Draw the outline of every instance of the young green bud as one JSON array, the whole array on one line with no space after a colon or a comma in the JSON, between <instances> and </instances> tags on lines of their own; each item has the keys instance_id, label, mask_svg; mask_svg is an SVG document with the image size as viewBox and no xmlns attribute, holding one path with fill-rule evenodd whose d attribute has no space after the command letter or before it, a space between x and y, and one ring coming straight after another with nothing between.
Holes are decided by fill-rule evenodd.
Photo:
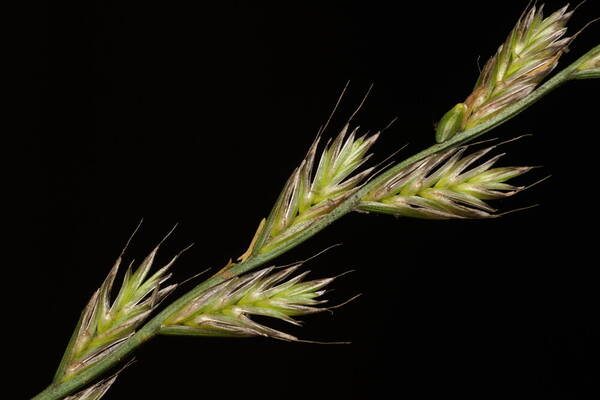
<instances>
[{"instance_id":1,"label":"young green bud","mask_svg":"<svg viewBox=\"0 0 600 400\"><path fill-rule=\"evenodd\" d=\"M463 103L459 103L444 115L438 124L436 128L436 142L441 143L451 138L458 132L461 130L463 121L467 110L467 106Z\"/></svg>"}]
</instances>

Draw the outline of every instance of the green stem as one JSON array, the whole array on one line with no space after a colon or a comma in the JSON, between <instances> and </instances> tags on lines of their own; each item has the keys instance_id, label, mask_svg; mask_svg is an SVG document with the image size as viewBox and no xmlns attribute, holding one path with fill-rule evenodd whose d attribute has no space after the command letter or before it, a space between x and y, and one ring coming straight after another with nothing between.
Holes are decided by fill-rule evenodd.
<instances>
[{"instance_id":1,"label":"green stem","mask_svg":"<svg viewBox=\"0 0 600 400\"><path fill-rule=\"evenodd\" d=\"M276 248L266 253L260 254L254 254L246 261L232 266L198 285L172 303L147 323L129 339L119 346L117 350L67 381L55 381L50 386L33 398L33 400L58 400L90 384L112 368L116 367L138 347L159 333L162 324L165 320L204 290L229 278L246 272L265 263L295 247L314 235L344 215L355 210L361 200L373 187L389 178L403 168L432 154L470 141L501 124L520 113L547 94L572 78L573 71L588 57L588 53L556 75L525 98L504 110L494 117L478 126L458 134L448 141L434 145L403 161L378 176L362 187L359 191L317 222Z\"/></svg>"}]
</instances>

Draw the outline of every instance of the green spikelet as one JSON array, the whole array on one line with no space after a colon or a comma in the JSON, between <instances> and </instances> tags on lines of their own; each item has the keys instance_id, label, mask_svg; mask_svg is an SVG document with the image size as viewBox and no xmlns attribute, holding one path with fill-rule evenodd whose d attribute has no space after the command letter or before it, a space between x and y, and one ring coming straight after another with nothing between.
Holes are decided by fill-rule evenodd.
<instances>
[{"instance_id":1,"label":"green spikelet","mask_svg":"<svg viewBox=\"0 0 600 400\"><path fill-rule=\"evenodd\" d=\"M372 167L356 174L356 172L371 156L368 151L378 138L379 132L369 137L365 135L356 138L358 127L349 133L349 124L346 124L334 141L324 149L314 172L313 173L319 139L314 142L305 158L289 179L284 188L265 226L261 225L258 239L254 251L265 252L273 249L284 243L298 233L308 228L351 196L360 188L361 184L372 171Z\"/></svg>"},{"instance_id":2,"label":"green spikelet","mask_svg":"<svg viewBox=\"0 0 600 400\"><path fill-rule=\"evenodd\" d=\"M201 293L164 322L161 333L175 335L242 337L263 336L289 341L297 341L296 337L260 324L248 317L252 315L266 316L282 320L296 325L300 324L291 317L324 311L326 308L317 307L327 301L318 299L324 292L322 288L331 282L334 278L315 280L305 282L301 281L308 271L286 280L300 265L300 264L277 271L273 266L250 274L232 278Z\"/></svg>"},{"instance_id":3,"label":"green spikelet","mask_svg":"<svg viewBox=\"0 0 600 400\"><path fill-rule=\"evenodd\" d=\"M179 256L173 257L171 261L149 277L148 275L160 246L160 243L143 261L134 271L130 265L126 272L115 300L111 302L111 291L119 268L122 262L122 254L117 260L101 287L96 291L83 311L73 342L67 349L55 378L58 381L67 381L88 367L101 360L115 350L136 331L165 296L169 294L177 285L160 287L171 276L167 272Z\"/></svg>"},{"instance_id":4,"label":"green spikelet","mask_svg":"<svg viewBox=\"0 0 600 400\"><path fill-rule=\"evenodd\" d=\"M91 386L73 395L65 397L64 400L100 400L106 393L112 385L118 376L116 374Z\"/></svg>"},{"instance_id":5,"label":"green spikelet","mask_svg":"<svg viewBox=\"0 0 600 400\"><path fill-rule=\"evenodd\" d=\"M494 56L485 64L473 91L464 102L459 104L464 110L460 124L453 122L450 126L440 123L443 133L438 129L435 139L439 142L447 140L459 132L473 127L492 117L502 110L530 94L539 84L556 66L561 55L566 52L568 44L574 39L570 37L563 37L567 30L566 25L573 12L567 12L568 5L555 12L546 18L543 18L543 5L539 7L533 6L524 12L505 42L499 48Z\"/></svg>"},{"instance_id":6,"label":"green spikelet","mask_svg":"<svg viewBox=\"0 0 600 400\"><path fill-rule=\"evenodd\" d=\"M409 166L375 188L361 201L359 207L360 211L376 212L401 216L428 219L452 219L491 218L497 216L494 209L483 200L488 200L509 197L525 188L504 183L508 180L529 171L532 167L511 167L491 168L502 155L498 155L476 167L470 168L472 164L492 150L495 146L464 156L466 147L454 148L428 157L421 161Z\"/></svg>"},{"instance_id":7,"label":"green spikelet","mask_svg":"<svg viewBox=\"0 0 600 400\"><path fill-rule=\"evenodd\" d=\"M589 53L589 58L576 68L573 75L576 79L581 79L600 78L600 45L598 45Z\"/></svg>"}]
</instances>

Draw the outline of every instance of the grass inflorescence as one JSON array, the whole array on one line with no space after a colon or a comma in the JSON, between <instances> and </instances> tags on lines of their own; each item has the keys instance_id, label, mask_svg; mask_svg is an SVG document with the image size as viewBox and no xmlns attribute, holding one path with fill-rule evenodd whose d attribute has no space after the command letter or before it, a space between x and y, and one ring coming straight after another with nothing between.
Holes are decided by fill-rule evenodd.
<instances>
[{"instance_id":1,"label":"grass inflorescence","mask_svg":"<svg viewBox=\"0 0 600 400\"><path fill-rule=\"evenodd\" d=\"M178 255L154 273L150 273L159 245L135 269L132 263L126 271L114 300L111 293L123 258L121 254L105 280L86 306L51 385L33 400L99 400L118 376L101 379L130 355L140 345L156 335L175 335L249 337L261 336L289 341L299 341L297 337L257 322L255 316L268 317L299 325L296 317L327 310L321 297L334 278L304 281L307 271L293 276L301 267L301 263L285 268L271 267L249 272L304 241L344 215L354 211L373 212L425 219L449 219L490 218L502 215L487 202L515 195L526 188L507 182L530 171L531 167L494 167L501 154L482 161L496 146L468 153L467 143L518 114L556 88L569 80L600 78L600 44L543 84L575 36L565 37L567 24L572 14L566 6L544 18L542 6L534 5L526 9L505 42L485 65L472 93L443 116L435 131L437 143L376 174L373 168L362 168L371 156L368 152L380 134L358 136L358 128L352 129L347 123L336 138L326 144L318 157L322 131L285 185L268 218L262 220L247 251L240 257L175 300L151 318L161 302L178 284L166 285L170 270Z\"/></svg>"}]
</instances>

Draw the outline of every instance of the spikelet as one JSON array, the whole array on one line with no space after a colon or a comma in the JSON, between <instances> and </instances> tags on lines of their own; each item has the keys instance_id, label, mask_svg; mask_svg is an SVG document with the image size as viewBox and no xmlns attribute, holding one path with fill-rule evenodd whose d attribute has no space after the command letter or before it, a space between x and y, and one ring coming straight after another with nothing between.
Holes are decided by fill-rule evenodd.
<instances>
[{"instance_id":1,"label":"spikelet","mask_svg":"<svg viewBox=\"0 0 600 400\"><path fill-rule=\"evenodd\" d=\"M591 53L589 58L576 68L576 71L574 71L574 77L578 79L600 78L600 45L592 49Z\"/></svg>"},{"instance_id":2,"label":"spikelet","mask_svg":"<svg viewBox=\"0 0 600 400\"><path fill-rule=\"evenodd\" d=\"M100 400L106 393L112 385L118 376L116 374L95 384L73 395L65 397L63 400Z\"/></svg>"},{"instance_id":3,"label":"spikelet","mask_svg":"<svg viewBox=\"0 0 600 400\"><path fill-rule=\"evenodd\" d=\"M578 68L580 71L591 70L596 70L600 69L600 49L599 49L594 56L587 61Z\"/></svg>"},{"instance_id":4,"label":"spikelet","mask_svg":"<svg viewBox=\"0 0 600 400\"><path fill-rule=\"evenodd\" d=\"M310 226L337 207L342 202L354 194L368 175L372 172L372 167L356 174L356 171L371 157L367 153L369 149L377 140L379 133L370 136L364 135L357 138L358 127L348 135L350 124L346 124L334 141L324 149L313 175L319 137L311 146L306 157L288 180L274 208L268 221L264 227L265 231L260 233L261 238L258 242L256 251L265 252L271 250ZM262 224L259 230L263 229Z\"/></svg>"},{"instance_id":5,"label":"spikelet","mask_svg":"<svg viewBox=\"0 0 600 400\"><path fill-rule=\"evenodd\" d=\"M308 271L291 278L287 279L300 265L299 264L277 271L274 266L253 273L235 277L202 292L165 321L160 332L163 334L178 335L240 337L264 336L287 341L297 341L296 337L260 324L252 320L249 316L256 315L266 316L286 321L296 325L300 324L291 317L319 312L327 309L317 306L327 301L316 299L325 292L322 288L331 282L334 278L323 279L301 282Z\"/></svg>"},{"instance_id":6,"label":"spikelet","mask_svg":"<svg viewBox=\"0 0 600 400\"><path fill-rule=\"evenodd\" d=\"M530 94L536 87L556 66L561 55L567 51L567 47L573 39L572 37L563 37L567 30L566 25L573 12L567 12L568 5L553 13L548 18L543 18L543 5L539 7L533 5L525 11L508 37L505 43L500 46L496 53L485 65L472 93L465 101L454 107L441 120L436 129L436 140L442 143L461 131L472 128L492 117L502 110Z\"/></svg>"},{"instance_id":7,"label":"spikelet","mask_svg":"<svg viewBox=\"0 0 600 400\"><path fill-rule=\"evenodd\" d=\"M494 146L464 156L467 146L447 150L430 156L409 166L376 187L359 204L359 211L376 212L425 219L454 219L491 218L496 216L495 210L483 201L511 196L525 188L509 185L505 181L523 174L531 169L531 167L511 167L491 168L503 154L498 155L477 166L470 168L475 162L492 150Z\"/></svg>"},{"instance_id":8,"label":"spikelet","mask_svg":"<svg viewBox=\"0 0 600 400\"><path fill-rule=\"evenodd\" d=\"M111 304L111 292L115 278L122 261L123 253L119 256L101 287L96 291L83 311L73 344L67 349L55 380L65 381L107 356L115 350L134 333L165 296L169 294L178 285L161 286L170 276L168 271L180 254L172 258L170 262L148 277L151 268L159 248L159 243L153 250L133 272L131 264L125 274L119 292Z\"/></svg>"}]
</instances>

